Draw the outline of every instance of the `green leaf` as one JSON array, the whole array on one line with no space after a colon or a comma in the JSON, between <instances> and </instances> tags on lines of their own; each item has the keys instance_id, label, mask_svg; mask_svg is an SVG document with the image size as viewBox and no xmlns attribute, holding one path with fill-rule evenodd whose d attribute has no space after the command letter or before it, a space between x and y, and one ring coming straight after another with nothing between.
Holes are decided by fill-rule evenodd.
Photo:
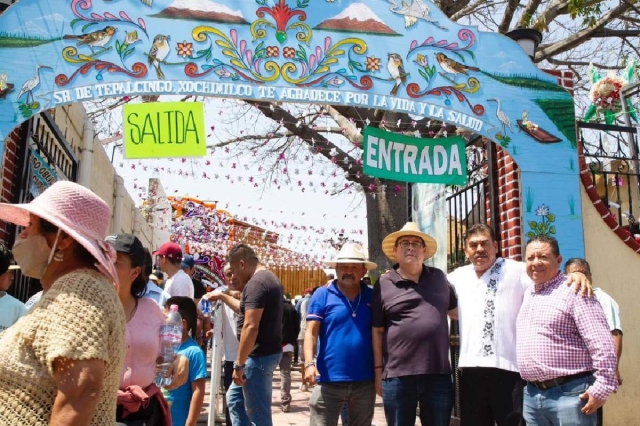
<instances>
[{"instance_id":1,"label":"green leaf","mask_svg":"<svg viewBox=\"0 0 640 426\"><path fill-rule=\"evenodd\" d=\"M465 58L459 53L454 51L451 52L456 55L463 63L466 62Z\"/></svg>"},{"instance_id":2,"label":"green leaf","mask_svg":"<svg viewBox=\"0 0 640 426\"><path fill-rule=\"evenodd\" d=\"M546 217L549 223L550 222L555 222L556 216L555 214L551 213L549 213Z\"/></svg>"},{"instance_id":3,"label":"green leaf","mask_svg":"<svg viewBox=\"0 0 640 426\"><path fill-rule=\"evenodd\" d=\"M533 230L536 230L537 228L537 222L533 221L529 221L528 223L530 228Z\"/></svg>"},{"instance_id":4,"label":"green leaf","mask_svg":"<svg viewBox=\"0 0 640 426\"><path fill-rule=\"evenodd\" d=\"M469 54L472 58L473 59L474 59L475 61L476 57L474 52L470 50L466 50L465 52Z\"/></svg>"},{"instance_id":5,"label":"green leaf","mask_svg":"<svg viewBox=\"0 0 640 426\"><path fill-rule=\"evenodd\" d=\"M588 122L589 121L596 117L597 113L597 109L596 109L595 105L591 104L586 112L584 118L583 116L583 120Z\"/></svg>"},{"instance_id":6,"label":"green leaf","mask_svg":"<svg viewBox=\"0 0 640 426\"><path fill-rule=\"evenodd\" d=\"M127 49L123 54L122 58L125 59L125 58L133 53L135 49L133 48L129 48L131 49Z\"/></svg>"},{"instance_id":7,"label":"green leaf","mask_svg":"<svg viewBox=\"0 0 640 426\"><path fill-rule=\"evenodd\" d=\"M543 234L546 227L543 222L539 222L537 227L540 232L541 230Z\"/></svg>"},{"instance_id":8,"label":"green leaf","mask_svg":"<svg viewBox=\"0 0 640 426\"><path fill-rule=\"evenodd\" d=\"M121 49L123 45L121 44L119 40L116 40L115 46L116 50L117 53L121 53Z\"/></svg>"},{"instance_id":9,"label":"green leaf","mask_svg":"<svg viewBox=\"0 0 640 426\"><path fill-rule=\"evenodd\" d=\"M536 235L532 232L527 232L526 234L527 238L529 238L530 239L535 237Z\"/></svg>"},{"instance_id":10,"label":"green leaf","mask_svg":"<svg viewBox=\"0 0 640 426\"><path fill-rule=\"evenodd\" d=\"M84 25L81 29L81 33L82 32L84 33L87 29L95 24L95 23L91 22L93 23L88 23Z\"/></svg>"},{"instance_id":11,"label":"green leaf","mask_svg":"<svg viewBox=\"0 0 640 426\"><path fill-rule=\"evenodd\" d=\"M83 20L79 18L77 18L73 19L70 23L70 27L72 27L77 23L83 21Z\"/></svg>"},{"instance_id":12,"label":"green leaf","mask_svg":"<svg viewBox=\"0 0 640 426\"><path fill-rule=\"evenodd\" d=\"M427 80L431 80L430 79L424 70L420 69L419 72L421 76Z\"/></svg>"},{"instance_id":13,"label":"green leaf","mask_svg":"<svg viewBox=\"0 0 640 426\"><path fill-rule=\"evenodd\" d=\"M556 234L556 230L555 226L551 226L549 229L549 234L554 235Z\"/></svg>"}]
</instances>

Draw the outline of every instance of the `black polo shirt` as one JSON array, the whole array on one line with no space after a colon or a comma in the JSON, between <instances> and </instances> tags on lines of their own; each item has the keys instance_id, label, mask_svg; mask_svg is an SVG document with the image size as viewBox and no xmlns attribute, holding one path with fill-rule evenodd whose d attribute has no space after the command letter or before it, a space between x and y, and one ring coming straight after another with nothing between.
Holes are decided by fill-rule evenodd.
<instances>
[{"instance_id":1,"label":"black polo shirt","mask_svg":"<svg viewBox=\"0 0 640 426\"><path fill-rule=\"evenodd\" d=\"M403 279L397 271L397 263L390 272L382 276L374 288L372 308L373 312L373 326L385 328L383 348L385 367L383 373L383 379L422 374L451 374L451 368L449 357L449 329L447 315L448 311L457 307L457 300L454 289L449 283L444 272L436 268L424 266L418 283Z\"/></svg>"}]
</instances>

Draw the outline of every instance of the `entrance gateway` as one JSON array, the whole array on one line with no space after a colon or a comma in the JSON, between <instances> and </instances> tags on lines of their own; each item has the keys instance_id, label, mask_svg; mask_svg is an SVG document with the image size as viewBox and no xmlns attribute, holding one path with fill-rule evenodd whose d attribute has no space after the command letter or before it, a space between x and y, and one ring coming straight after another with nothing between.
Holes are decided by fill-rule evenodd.
<instances>
[{"instance_id":1,"label":"entrance gateway","mask_svg":"<svg viewBox=\"0 0 640 426\"><path fill-rule=\"evenodd\" d=\"M261 101L322 103L396 111L447 122L470 130L500 144L520 166L524 233L555 235L566 257L584 257L584 253L573 99L557 85L555 79L536 68L522 49L508 37L453 23L429 0L343 0L338 2L319 0L164 0L144 1L48 0L19 0L0 16L0 137L6 138L16 126L41 111L74 102L117 96L178 94L225 97Z\"/></svg>"}]
</instances>

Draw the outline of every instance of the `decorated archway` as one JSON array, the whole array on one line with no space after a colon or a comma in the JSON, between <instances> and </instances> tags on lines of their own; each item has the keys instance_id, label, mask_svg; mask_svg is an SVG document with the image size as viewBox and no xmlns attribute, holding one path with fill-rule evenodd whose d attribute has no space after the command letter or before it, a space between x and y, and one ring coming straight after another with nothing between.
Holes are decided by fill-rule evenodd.
<instances>
[{"instance_id":1,"label":"decorated archway","mask_svg":"<svg viewBox=\"0 0 640 426\"><path fill-rule=\"evenodd\" d=\"M40 111L74 102L114 96L185 94L269 101L331 104L399 111L451 123L493 140L507 150L520 166L525 235L546 234L556 236L566 257L584 255L575 132L573 100L552 78L537 69L518 45L507 37L451 23L434 4L426 0L325 1L317 0L147 0L143 1L45 0L19 0L0 17L0 137L5 138L17 125Z\"/></svg>"}]
</instances>

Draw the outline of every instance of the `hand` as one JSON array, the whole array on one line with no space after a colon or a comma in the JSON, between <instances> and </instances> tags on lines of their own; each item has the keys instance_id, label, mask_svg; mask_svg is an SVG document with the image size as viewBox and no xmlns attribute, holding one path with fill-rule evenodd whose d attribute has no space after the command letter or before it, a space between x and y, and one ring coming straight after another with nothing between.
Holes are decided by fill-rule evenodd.
<instances>
[{"instance_id":1,"label":"hand","mask_svg":"<svg viewBox=\"0 0 640 426\"><path fill-rule=\"evenodd\" d=\"M228 295L229 294L232 297L238 300L242 299L241 298L242 293L239 291L229 291Z\"/></svg>"},{"instance_id":2,"label":"hand","mask_svg":"<svg viewBox=\"0 0 640 426\"><path fill-rule=\"evenodd\" d=\"M581 410L581 412L587 415L591 415L595 413L600 407L604 405L605 401L601 401L594 397L587 391L580 395L580 399L588 400L585 406Z\"/></svg>"},{"instance_id":3,"label":"hand","mask_svg":"<svg viewBox=\"0 0 640 426\"><path fill-rule=\"evenodd\" d=\"M304 372L303 382L306 383L311 386L315 386L317 383L316 376L320 376L315 366L307 366L309 367L305 367Z\"/></svg>"},{"instance_id":4,"label":"hand","mask_svg":"<svg viewBox=\"0 0 640 426\"><path fill-rule=\"evenodd\" d=\"M223 293L222 291L218 290L214 290L213 292L207 293L202 298L208 301L216 301L220 299Z\"/></svg>"},{"instance_id":5,"label":"hand","mask_svg":"<svg viewBox=\"0 0 640 426\"><path fill-rule=\"evenodd\" d=\"M206 332L206 339L211 339L213 336L213 330L211 329Z\"/></svg>"},{"instance_id":6,"label":"hand","mask_svg":"<svg viewBox=\"0 0 640 426\"><path fill-rule=\"evenodd\" d=\"M573 272L568 274L566 284L569 285L573 285L573 289L575 293L581 292L583 296L593 297L593 288L591 282L587 276L580 272Z\"/></svg>"},{"instance_id":7,"label":"hand","mask_svg":"<svg viewBox=\"0 0 640 426\"><path fill-rule=\"evenodd\" d=\"M381 397L382 397L382 371L380 370L375 370L375 386L376 394Z\"/></svg>"},{"instance_id":8,"label":"hand","mask_svg":"<svg viewBox=\"0 0 640 426\"><path fill-rule=\"evenodd\" d=\"M165 377L167 378L171 378L170 384L164 387L169 390L173 390L183 385L187 382L189 374L189 359L181 355L177 355L170 367Z\"/></svg>"},{"instance_id":9,"label":"hand","mask_svg":"<svg viewBox=\"0 0 640 426\"><path fill-rule=\"evenodd\" d=\"M232 377L235 384L239 386L243 386L246 382L246 377L244 373L244 368L242 369L235 369L234 368Z\"/></svg>"}]
</instances>

